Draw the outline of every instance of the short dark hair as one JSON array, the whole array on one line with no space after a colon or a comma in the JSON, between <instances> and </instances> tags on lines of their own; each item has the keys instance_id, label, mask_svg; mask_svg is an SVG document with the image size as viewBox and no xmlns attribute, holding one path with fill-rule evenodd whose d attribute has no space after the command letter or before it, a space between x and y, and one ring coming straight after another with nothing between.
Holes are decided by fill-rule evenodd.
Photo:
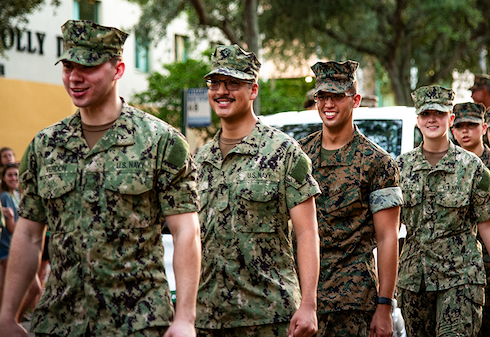
<instances>
[{"instance_id":1,"label":"short dark hair","mask_svg":"<svg viewBox=\"0 0 490 337\"><path fill-rule=\"evenodd\" d=\"M118 62L123 60L124 59L120 56L114 56L107 62L110 62L113 67L116 66L116 65Z\"/></svg>"},{"instance_id":2,"label":"short dark hair","mask_svg":"<svg viewBox=\"0 0 490 337\"><path fill-rule=\"evenodd\" d=\"M313 106L314 106L316 102L314 101L316 100L309 100L305 101L303 105L304 109L308 109Z\"/></svg>"},{"instance_id":3,"label":"short dark hair","mask_svg":"<svg viewBox=\"0 0 490 337\"><path fill-rule=\"evenodd\" d=\"M352 85L346 92L346 93L351 94L352 94L356 95L358 90L358 81L356 80L354 80Z\"/></svg>"}]
</instances>

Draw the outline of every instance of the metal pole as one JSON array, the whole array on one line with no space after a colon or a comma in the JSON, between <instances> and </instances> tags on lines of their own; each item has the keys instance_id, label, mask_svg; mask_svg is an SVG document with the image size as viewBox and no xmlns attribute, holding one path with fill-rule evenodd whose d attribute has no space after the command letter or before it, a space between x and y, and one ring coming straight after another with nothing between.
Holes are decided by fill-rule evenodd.
<instances>
[{"instance_id":1,"label":"metal pole","mask_svg":"<svg viewBox=\"0 0 490 337\"><path fill-rule=\"evenodd\" d=\"M187 118L186 99L186 90L182 90L181 93L181 133L185 136L186 136Z\"/></svg>"}]
</instances>

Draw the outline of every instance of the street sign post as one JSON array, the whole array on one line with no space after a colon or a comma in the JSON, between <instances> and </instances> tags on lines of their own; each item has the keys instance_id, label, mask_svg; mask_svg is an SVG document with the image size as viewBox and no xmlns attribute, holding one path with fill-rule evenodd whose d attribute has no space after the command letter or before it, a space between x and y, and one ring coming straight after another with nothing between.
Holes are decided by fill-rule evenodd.
<instances>
[{"instance_id":1,"label":"street sign post","mask_svg":"<svg viewBox=\"0 0 490 337\"><path fill-rule=\"evenodd\" d=\"M187 90L186 99L187 125L189 127L202 127L211 125L211 108L209 104L207 90L206 88L191 88Z\"/></svg>"}]
</instances>

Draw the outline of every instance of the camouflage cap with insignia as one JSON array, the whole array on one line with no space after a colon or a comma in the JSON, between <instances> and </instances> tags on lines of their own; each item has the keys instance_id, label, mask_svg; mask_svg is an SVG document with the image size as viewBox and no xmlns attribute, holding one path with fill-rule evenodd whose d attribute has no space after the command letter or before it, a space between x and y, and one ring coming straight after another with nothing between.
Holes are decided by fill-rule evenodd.
<instances>
[{"instance_id":1,"label":"camouflage cap with insignia","mask_svg":"<svg viewBox=\"0 0 490 337\"><path fill-rule=\"evenodd\" d=\"M109 60L115 56L122 56L124 43L128 36L128 34L116 28L112 27L103 26L88 20L69 20L61 27L63 36L63 52L55 64L61 61L71 61L86 66L94 66L99 65Z\"/></svg>"},{"instance_id":2,"label":"camouflage cap with insignia","mask_svg":"<svg viewBox=\"0 0 490 337\"><path fill-rule=\"evenodd\" d=\"M464 122L477 123L484 123L485 113L485 106L480 103L467 102L465 103L454 104L453 112L455 115L454 125L460 123Z\"/></svg>"},{"instance_id":3,"label":"camouflage cap with insignia","mask_svg":"<svg viewBox=\"0 0 490 337\"><path fill-rule=\"evenodd\" d=\"M482 74L480 75L475 75L474 83L473 85L469 90L473 91L478 89L482 87L483 86L490 86L490 75Z\"/></svg>"},{"instance_id":4,"label":"camouflage cap with insignia","mask_svg":"<svg viewBox=\"0 0 490 337\"><path fill-rule=\"evenodd\" d=\"M352 87L356 79L355 73L359 65L358 62L349 60L344 62L337 62L333 61L323 62L318 62L311 67L315 75L316 82L315 85L315 94L321 91L336 93L343 93Z\"/></svg>"},{"instance_id":5,"label":"camouflage cap with insignia","mask_svg":"<svg viewBox=\"0 0 490 337\"><path fill-rule=\"evenodd\" d=\"M260 69L261 65L257 58L253 52L246 52L237 45L235 44L230 46L224 46L222 45L218 46L212 56L212 70L203 77L207 79L214 75L221 75L230 76L242 80L256 80Z\"/></svg>"},{"instance_id":6,"label":"camouflage cap with insignia","mask_svg":"<svg viewBox=\"0 0 490 337\"><path fill-rule=\"evenodd\" d=\"M421 112L429 110L435 110L445 112L451 112L453 108L453 102L455 94L453 90L449 89L436 85L428 86L421 87L411 93L412 98L416 109L416 113L418 116Z\"/></svg>"}]
</instances>

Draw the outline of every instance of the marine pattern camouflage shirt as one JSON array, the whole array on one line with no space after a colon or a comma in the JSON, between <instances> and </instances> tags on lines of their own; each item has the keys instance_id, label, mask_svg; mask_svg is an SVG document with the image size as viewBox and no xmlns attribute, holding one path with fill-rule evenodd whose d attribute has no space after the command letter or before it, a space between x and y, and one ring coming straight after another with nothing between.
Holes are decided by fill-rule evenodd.
<instances>
[{"instance_id":1,"label":"marine pattern camouflage shirt","mask_svg":"<svg viewBox=\"0 0 490 337\"><path fill-rule=\"evenodd\" d=\"M487 249L482 240L479 233L477 237L482 245L482 250L483 256L484 266L486 273L487 285L485 288L485 306L490 308L490 256ZM490 148L484 143L484 151L480 157L480 158L485 166L490 169Z\"/></svg>"},{"instance_id":2,"label":"marine pattern camouflage shirt","mask_svg":"<svg viewBox=\"0 0 490 337\"><path fill-rule=\"evenodd\" d=\"M482 257L482 248L476 237L478 224L490 219L490 172L474 154L450 143L449 151L434 167L427 161L422 152L422 144L417 148L398 157L397 162L401 172L401 182L404 200L400 219L407 226L407 234L400 261L398 287L415 292L419 291L423 282L427 291L438 291L465 284L485 284L485 275ZM473 294L473 300L481 305L483 298L483 289L481 294Z\"/></svg>"},{"instance_id":3,"label":"marine pattern camouflage shirt","mask_svg":"<svg viewBox=\"0 0 490 337\"><path fill-rule=\"evenodd\" d=\"M402 205L401 191L399 187L399 172L395 162L388 153L361 134L355 125L354 135L350 142L334 152L325 161L321 161L322 130L301 139L300 144L312 161L314 178L319 182L322 193L316 200L320 239L320 273L318 291L318 314L346 310L356 310L375 311L377 291L377 280L373 250L376 246L373 215L377 211Z\"/></svg>"},{"instance_id":4,"label":"marine pattern camouflage shirt","mask_svg":"<svg viewBox=\"0 0 490 337\"><path fill-rule=\"evenodd\" d=\"M201 148L195 156L198 167L198 185L201 207L199 214L202 244L202 269L198 297L196 326L200 328L215 329L266 324L289 321L299 306L301 298L292 244L292 227L289 223L289 210L320 192L318 185L311 175L311 162L292 138L258 121L252 132L230 151L224 159L219 148L220 131L212 141Z\"/></svg>"},{"instance_id":5,"label":"marine pattern camouflage shirt","mask_svg":"<svg viewBox=\"0 0 490 337\"><path fill-rule=\"evenodd\" d=\"M32 332L67 336L84 336L88 326L93 336L126 336L138 330L153 326L168 326L174 315L164 270L161 234L164 216L197 211L198 205L195 165L189 156L188 145L182 135L161 120L129 106L124 103L121 115L93 148L89 149L82 135L81 120L79 112L39 132L29 146L23 158L21 180L26 189L18 211L22 217L45 224L50 233L49 252L52 271L44 294L38 304L32 322Z\"/></svg>"}]
</instances>

